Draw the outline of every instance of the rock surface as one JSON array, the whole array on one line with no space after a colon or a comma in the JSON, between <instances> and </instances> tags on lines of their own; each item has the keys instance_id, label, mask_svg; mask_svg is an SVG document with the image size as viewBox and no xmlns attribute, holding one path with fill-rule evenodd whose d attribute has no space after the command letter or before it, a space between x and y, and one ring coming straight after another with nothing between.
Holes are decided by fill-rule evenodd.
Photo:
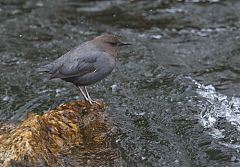
<instances>
[{"instance_id":1,"label":"rock surface","mask_svg":"<svg viewBox=\"0 0 240 167\"><path fill-rule=\"evenodd\" d=\"M62 104L55 109L49 111L42 115L33 114L29 114L27 118L18 125L6 125L1 128L0 135L0 159L2 162L3 166L17 166L21 165L26 166L77 166L85 164L106 165L114 164L118 156L118 151L112 149L110 137L108 136L109 128L107 116L105 109L106 106L103 103L91 105L85 102L79 101Z\"/></svg>"}]
</instances>

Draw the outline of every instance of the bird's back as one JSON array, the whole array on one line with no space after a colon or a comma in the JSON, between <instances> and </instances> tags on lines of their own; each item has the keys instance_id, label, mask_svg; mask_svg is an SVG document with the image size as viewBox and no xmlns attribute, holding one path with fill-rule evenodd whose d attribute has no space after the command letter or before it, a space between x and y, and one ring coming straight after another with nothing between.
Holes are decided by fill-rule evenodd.
<instances>
[{"instance_id":1,"label":"bird's back","mask_svg":"<svg viewBox=\"0 0 240 167\"><path fill-rule=\"evenodd\" d=\"M96 53L94 52L99 52L93 44L89 42L85 42L75 47L63 55L52 62L39 68L39 71L43 71L48 73L51 74L55 73L63 64L69 63L69 64L76 60L77 59L84 58L88 58L90 59ZM92 52L89 52L90 51Z\"/></svg>"}]
</instances>

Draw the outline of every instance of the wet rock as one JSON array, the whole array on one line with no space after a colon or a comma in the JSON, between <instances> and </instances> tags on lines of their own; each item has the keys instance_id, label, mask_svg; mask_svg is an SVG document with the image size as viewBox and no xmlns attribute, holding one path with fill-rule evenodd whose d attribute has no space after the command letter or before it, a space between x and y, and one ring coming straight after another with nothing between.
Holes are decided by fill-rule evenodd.
<instances>
[{"instance_id":1,"label":"wet rock","mask_svg":"<svg viewBox=\"0 0 240 167\"><path fill-rule=\"evenodd\" d=\"M18 125L6 125L1 128L0 133L0 162L2 162L4 166L14 166L14 164L19 164L27 166L78 166L90 162L93 166L109 165L109 163L114 164L118 156L118 152L112 149L110 137L108 136L109 128L107 116L105 109L107 107L102 103L91 105L85 102L80 101L76 101L61 105L55 109L49 111L42 115L33 114L29 114L27 118Z\"/></svg>"}]
</instances>

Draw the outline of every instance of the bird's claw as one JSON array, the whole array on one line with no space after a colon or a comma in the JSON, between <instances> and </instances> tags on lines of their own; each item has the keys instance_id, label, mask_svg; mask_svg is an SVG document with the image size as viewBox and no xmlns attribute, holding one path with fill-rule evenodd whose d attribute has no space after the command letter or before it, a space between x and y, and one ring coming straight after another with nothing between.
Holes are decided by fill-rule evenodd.
<instances>
[{"instance_id":1,"label":"bird's claw","mask_svg":"<svg viewBox=\"0 0 240 167\"><path fill-rule=\"evenodd\" d=\"M92 106L94 102L95 103L98 105L101 105L101 103L97 101L93 100L90 100L88 101Z\"/></svg>"}]
</instances>

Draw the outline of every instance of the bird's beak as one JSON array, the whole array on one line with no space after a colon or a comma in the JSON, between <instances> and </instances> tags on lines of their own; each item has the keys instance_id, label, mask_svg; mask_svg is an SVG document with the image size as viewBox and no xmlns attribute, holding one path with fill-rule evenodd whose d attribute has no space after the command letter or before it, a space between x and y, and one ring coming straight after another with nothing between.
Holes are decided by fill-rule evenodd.
<instances>
[{"instance_id":1,"label":"bird's beak","mask_svg":"<svg viewBox=\"0 0 240 167\"><path fill-rule=\"evenodd\" d=\"M120 46L131 45L133 44L129 43L122 42L118 45Z\"/></svg>"}]
</instances>

